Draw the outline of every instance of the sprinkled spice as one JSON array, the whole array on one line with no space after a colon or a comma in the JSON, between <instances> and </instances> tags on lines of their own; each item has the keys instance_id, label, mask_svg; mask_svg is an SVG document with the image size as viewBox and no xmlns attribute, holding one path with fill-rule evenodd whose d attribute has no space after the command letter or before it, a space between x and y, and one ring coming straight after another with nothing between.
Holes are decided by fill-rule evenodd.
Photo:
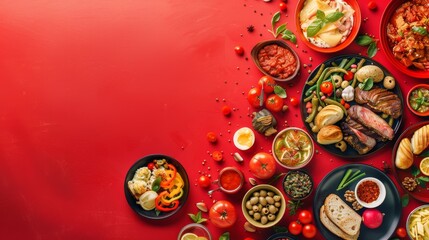
<instances>
[{"instance_id":1,"label":"sprinkled spice","mask_svg":"<svg viewBox=\"0 0 429 240\"><path fill-rule=\"evenodd\" d=\"M284 183L284 189L287 194L291 197L295 199L300 199L305 197L309 195L313 186L312 182L309 175L301 171L291 171L286 177Z\"/></svg>"},{"instance_id":2,"label":"sprinkled spice","mask_svg":"<svg viewBox=\"0 0 429 240\"><path fill-rule=\"evenodd\" d=\"M360 184L357 190L357 195L359 198L361 200L367 203L370 203L376 200L378 197L380 193L380 190L378 186L375 182L371 181L367 180L369 181L365 181Z\"/></svg>"}]
</instances>

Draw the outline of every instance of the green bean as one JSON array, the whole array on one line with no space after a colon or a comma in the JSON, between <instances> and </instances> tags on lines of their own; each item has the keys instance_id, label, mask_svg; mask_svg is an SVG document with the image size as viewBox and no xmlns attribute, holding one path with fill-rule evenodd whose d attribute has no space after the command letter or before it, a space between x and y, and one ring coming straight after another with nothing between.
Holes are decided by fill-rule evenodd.
<instances>
[{"instance_id":1,"label":"green bean","mask_svg":"<svg viewBox=\"0 0 429 240\"><path fill-rule=\"evenodd\" d=\"M323 81L325 81L331 74L340 72L346 74L347 72L346 70L339 67L330 67L332 68L328 68L330 69L325 75Z\"/></svg>"},{"instance_id":2,"label":"green bean","mask_svg":"<svg viewBox=\"0 0 429 240\"><path fill-rule=\"evenodd\" d=\"M322 63L319 69L318 70L317 74L309 81L308 80L307 85L310 85L311 86L315 84L322 73L325 67L326 66Z\"/></svg>"},{"instance_id":3,"label":"green bean","mask_svg":"<svg viewBox=\"0 0 429 240\"><path fill-rule=\"evenodd\" d=\"M305 96L308 96L315 90L317 86L315 85L311 86L305 93Z\"/></svg>"},{"instance_id":4,"label":"green bean","mask_svg":"<svg viewBox=\"0 0 429 240\"><path fill-rule=\"evenodd\" d=\"M313 94L309 96L304 99L304 101L305 103L309 101L314 97L312 96L316 96Z\"/></svg>"},{"instance_id":5,"label":"green bean","mask_svg":"<svg viewBox=\"0 0 429 240\"><path fill-rule=\"evenodd\" d=\"M319 106L319 101L317 97L313 97L312 100L312 110L311 112L306 119L305 122L310 123L312 122L315 117L317 113L317 110Z\"/></svg>"},{"instance_id":6,"label":"green bean","mask_svg":"<svg viewBox=\"0 0 429 240\"><path fill-rule=\"evenodd\" d=\"M325 68L318 80L316 84L316 95L319 101L321 106L324 107L325 105L323 101L321 101L320 92L320 87L324 79L325 74L332 68L330 66L329 68Z\"/></svg>"},{"instance_id":7,"label":"green bean","mask_svg":"<svg viewBox=\"0 0 429 240\"><path fill-rule=\"evenodd\" d=\"M327 97L324 101L326 104L331 105L336 105L340 107L343 111L345 115L347 115L347 111L345 107L340 103L332 99L328 98Z\"/></svg>"},{"instance_id":8,"label":"green bean","mask_svg":"<svg viewBox=\"0 0 429 240\"><path fill-rule=\"evenodd\" d=\"M363 65L366 60L363 58L359 61L359 62L356 69L357 70L359 70ZM355 87L357 78L356 76L356 72L358 71L356 71L354 75L352 84L351 85L354 89Z\"/></svg>"},{"instance_id":9,"label":"green bean","mask_svg":"<svg viewBox=\"0 0 429 240\"><path fill-rule=\"evenodd\" d=\"M339 66L340 68L344 68L344 67L347 63L348 60L346 58L342 59L342 60Z\"/></svg>"},{"instance_id":10,"label":"green bean","mask_svg":"<svg viewBox=\"0 0 429 240\"><path fill-rule=\"evenodd\" d=\"M331 65L334 67L338 67L338 64L334 62L331 62Z\"/></svg>"},{"instance_id":11,"label":"green bean","mask_svg":"<svg viewBox=\"0 0 429 240\"><path fill-rule=\"evenodd\" d=\"M346 70L351 67L351 65L355 63L356 59L354 58L352 58L344 67L345 71Z\"/></svg>"}]
</instances>

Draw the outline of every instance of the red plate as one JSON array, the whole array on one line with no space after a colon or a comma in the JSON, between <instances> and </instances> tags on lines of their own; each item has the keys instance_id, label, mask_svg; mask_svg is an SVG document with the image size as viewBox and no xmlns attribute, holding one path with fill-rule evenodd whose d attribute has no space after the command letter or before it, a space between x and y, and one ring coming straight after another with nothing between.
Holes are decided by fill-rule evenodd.
<instances>
[{"instance_id":1,"label":"red plate","mask_svg":"<svg viewBox=\"0 0 429 240\"><path fill-rule=\"evenodd\" d=\"M399 144L403 138L408 138L411 140L413 133L421 127L425 125L429 124L429 121L426 121L415 124L411 126L402 133L397 140L394 146L393 150L392 163L394 175L399 185L414 198L423 202L429 203L429 183L425 183L426 187L424 188L418 184L415 190L411 192L403 187L402 182L405 177L413 177L413 169L418 170L420 162L424 157L415 155L413 165L409 168L405 170L400 169L395 166L396 155ZM421 173L420 173L416 177L427 177ZM428 150L426 149L423 153L424 153Z\"/></svg>"}]
</instances>

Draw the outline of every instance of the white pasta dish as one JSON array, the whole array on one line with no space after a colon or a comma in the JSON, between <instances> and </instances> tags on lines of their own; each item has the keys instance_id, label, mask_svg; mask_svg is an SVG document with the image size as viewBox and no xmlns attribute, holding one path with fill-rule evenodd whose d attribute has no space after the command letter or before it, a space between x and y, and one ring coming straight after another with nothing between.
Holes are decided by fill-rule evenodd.
<instances>
[{"instance_id":1,"label":"white pasta dish","mask_svg":"<svg viewBox=\"0 0 429 240\"><path fill-rule=\"evenodd\" d=\"M321 48L332 48L344 42L351 33L354 23L354 9L349 4L342 0L306 0L299 14L300 26L306 39L314 45Z\"/></svg>"}]
</instances>

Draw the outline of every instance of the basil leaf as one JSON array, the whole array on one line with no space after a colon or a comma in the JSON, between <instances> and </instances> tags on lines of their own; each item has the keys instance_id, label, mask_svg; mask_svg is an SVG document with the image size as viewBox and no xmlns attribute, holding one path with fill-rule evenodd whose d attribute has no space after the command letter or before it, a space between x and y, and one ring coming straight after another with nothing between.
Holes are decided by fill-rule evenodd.
<instances>
[{"instance_id":1,"label":"basil leaf","mask_svg":"<svg viewBox=\"0 0 429 240\"><path fill-rule=\"evenodd\" d=\"M279 85L275 85L274 88L274 93L278 95L278 96L282 98L286 98L287 96L285 89L284 89L280 86Z\"/></svg>"},{"instance_id":2,"label":"basil leaf","mask_svg":"<svg viewBox=\"0 0 429 240\"><path fill-rule=\"evenodd\" d=\"M291 35L290 41L295 44L297 43L297 39L295 35L293 35L295 34Z\"/></svg>"},{"instance_id":3,"label":"basil leaf","mask_svg":"<svg viewBox=\"0 0 429 240\"><path fill-rule=\"evenodd\" d=\"M229 232L226 232L222 234L219 238L219 240L230 240L230 236Z\"/></svg>"},{"instance_id":4,"label":"basil leaf","mask_svg":"<svg viewBox=\"0 0 429 240\"><path fill-rule=\"evenodd\" d=\"M331 13L326 16L326 20L328 20L330 22L334 22L338 20L345 15L341 12L337 11L332 13Z\"/></svg>"},{"instance_id":5,"label":"basil leaf","mask_svg":"<svg viewBox=\"0 0 429 240\"><path fill-rule=\"evenodd\" d=\"M426 188L426 183L419 178L417 179L416 180L420 186L422 188Z\"/></svg>"},{"instance_id":6,"label":"basil leaf","mask_svg":"<svg viewBox=\"0 0 429 240\"><path fill-rule=\"evenodd\" d=\"M296 37L293 32L287 29L283 32L282 38L286 40L290 40L292 43L296 43Z\"/></svg>"},{"instance_id":7,"label":"basil leaf","mask_svg":"<svg viewBox=\"0 0 429 240\"><path fill-rule=\"evenodd\" d=\"M374 42L376 41L372 42L369 46L367 51L368 57L372 58L373 57L376 55L377 51L378 51L376 42Z\"/></svg>"},{"instance_id":8,"label":"basil leaf","mask_svg":"<svg viewBox=\"0 0 429 240\"><path fill-rule=\"evenodd\" d=\"M428 150L424 152L419 155L419 157L429 157L429 150Z\"/></svg>"},{"instance_id":9,"label":"basil leaf","mask_svg":"<svg viewBox=\"0 0 429 240\"><path fill-rule=\"evenodd\" d=\"M275 13L272 18L271 21L272 28L274 29L274 25L280 20L281 12L279 11Z\"/></svg>"},{"instance_id":10,"label":"basil leaf","mask_svg":"<svg viewBox=\"0 0 429 240\"><path fill-rule=\"evenodd\" d=\"M153 191L157 192L160 188L160 184L162 180L161 176L158 176L154 181L152 184L152 188L151 186L152 191Z\"/></svg>"},{"instance_id":11,"label":"basil leaf","mask_svg":"<svg viewBox=\"0 0 429 240\"><path fill-rule=\"evenodd\" d=\"M421 176L417 178L420 179L418 180L425 182L429 182L429 177Z\"/></svg>"},{"instance_id":12,"label":"basil leaf","mask_svg":"<svg viewBox=\"0 0 429 240\"><path fill-rule=\"evenodd\" d=\"M319 10L317 10L316 15L317 18L322 20L325 19L325 13L323 11Z\"/></svg>"},{"instance_id":13,"label":"basil leaf","mask_svg":"<svg viewBox=\"0 0 429 240\"><path fill-rule=\"evenodd\" d=\"M316 35L321 29L322 28L324 23L323 22L321 19L316 19L308 26L307 31L307 37L312 37Z\"/></svg>"},{"instance_id":14,"label":"basil leaf","mask_svg":"<svg viewBox=\"0 0 429 240\"><path fill-rule=\"evenodd\" d=\"M277 26L276 33L276 37L281 33L285 31L286 29L286 24L284 24L280 25L278 28Z\"/></svg>"},{"instance_id":15,"label":"basil leaf","mask_svg":"<svg viewBox=\"0 0 429 240\"><path fill-rule=\"evenodd\" d=\"M402 207L406 207L408 205L409 201L409 196L408 194L405 194L401 197L401 201Z\"/></svg>"},{"instance_id":16,"label":"basil leaf","mask_svg":"<svg viewBox=\"0 0 429 240\"><path fill-rule=\"evenodd\" d=\"M420 174L420 171L417 167L413 165L411 168L411 174L415 177Z\"/></svg>"},{"instance_id":17,"label":"basil leaf","mask_svg":"<svg viewBox=\"0 0 429 240\"><path fill-rule=\"evenodd\" d=\"M361 35L356 38L356 43L361 46L366 46L372 43L373 42L375 41L370 37L366 35Z\"/></svg>"},{"instance_id":18,"label":"basil leaf","mask_svg":"<svg viewBox=\"0 0 429 240\"><path fill-rule=\"evenodd\" d=\"M363 90L367 91L371 89L373 86L373 80L372 78L368 78L364 80L364 82L359 84L358 87Z\"/></svg>"},{"instance_id":19,"label":"basil leaf","mask_svg":"<svg viewBox=\"0 0 429 240\"><path fill-rule=\"evenodd\" d=\"M412 31L419 34L423 36L427 35L428 33L426 29L426 28L419 26L413 26L412 29Z\"/></svg>"}]
</instances>

